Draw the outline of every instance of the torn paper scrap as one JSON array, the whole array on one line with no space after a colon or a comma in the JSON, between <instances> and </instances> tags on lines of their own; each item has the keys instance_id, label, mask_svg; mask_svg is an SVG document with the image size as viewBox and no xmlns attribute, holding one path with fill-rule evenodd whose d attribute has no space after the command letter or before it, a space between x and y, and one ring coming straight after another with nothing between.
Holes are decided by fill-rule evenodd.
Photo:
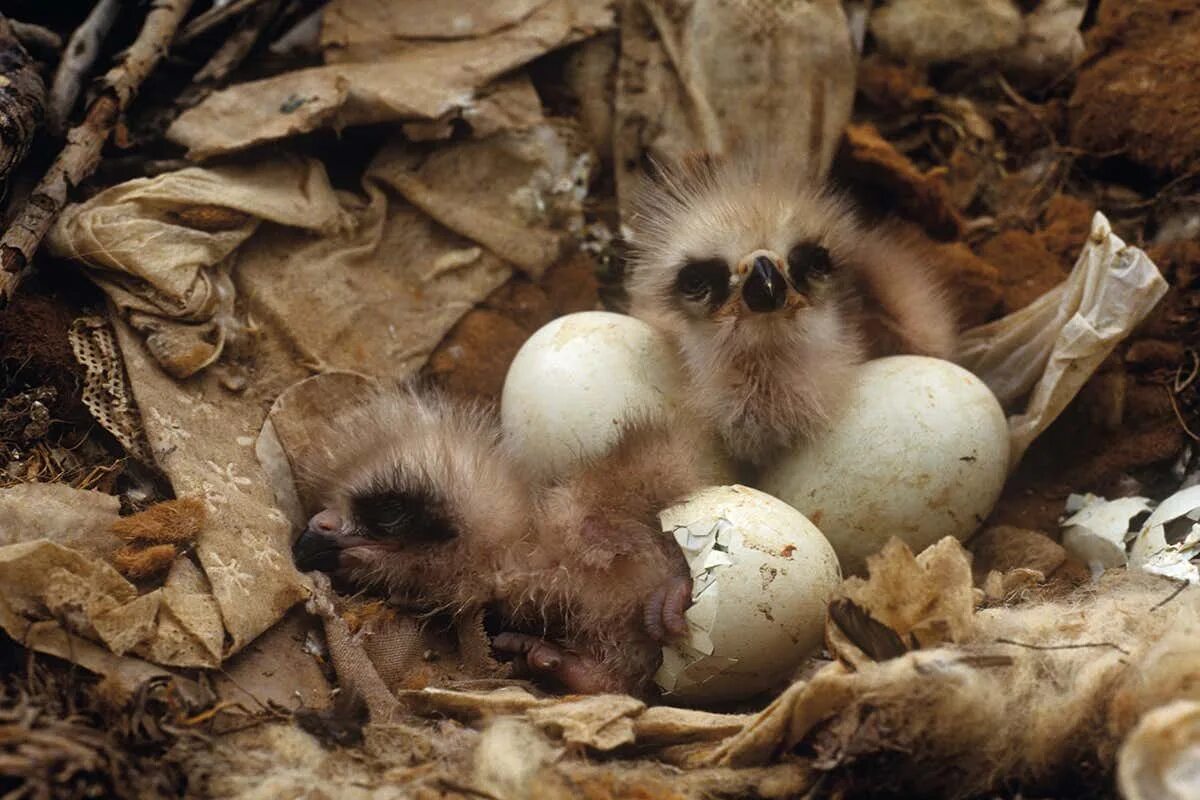
<instances>
[{"instance_id":1,"label":"torn paper scrap","mask_svg":"<svg viewBox=\"0 0 1200 800\"><path fill-rule=\"evenodd\" d=\"M329 62L377 60L381 54L390 54L413 46L414 41L472 39L490 35L528 19L530 15L552 4L552 0L509 0L501 4L487 0L408 0L404 14L396 14L388 5L377 0L333 0L324 7L320 37L321 45ZM582 3L603 10L604 3Z\"/></svg>"},{"instance_id":2,"label":"torn paper scrap","mask_svg":"<svg viewBox=\"0 0 1200 800\"><path fill-rule=\"evenodd\" d=\"M671 164L692 150L726 154L744 142L761 141L764 131L785 135L798 161L815 181L824 178L851 112L856 82L856 56L846 16L839 0L817 0L809 2L686 2L682 0L640 0L625 4L622 15L620 57L616 81L613 160L622 212L626 212L647 156Z\"/></svg>"},{"instance_id":3,"label":"torn paper scrap","mask_svg":"<svg viewBox=\"0 0 1200 800\"><path fill-rule=\"evenodd\" d=\"M573 126L547 123L525 131L498 135L481 141L468 141L424 155L398 142L382 150L370 169L371 176L399 191L405 199L447 228L474 241L535 278L559 258L564 246L563 232L581 233L583 226L582 211L594 159Z\"/></svg>"},{"instance_id":4,"label":"torn paper scrap","mask_svg":"<svg viewBox=\"0 0 1200 800\"><path fill-rule=\"evenodd\" d=\"M47 540L35 540L0 547L0 625L17 641L33 647L28 641L33 628L54 629L100 644L116 656L133 655L167 666L214 667L220 663L224 629L206 643L181 617L164 588L141 594L106 561Z\"/></svg>"},{"instance_id":5,"label":"torn paper scrap","mask_svg":"<svg viewBox=\"0 0 1200 800\"><path fill-rule=\"evenodd\" d=\"M119 503L116 497L54 484L28 484L0 491L0 505L15 537L9 545L0 547L0 593L7 602L2 623L10 635L24 643L30 625L62 626L64 635L79 636L102 645L117 656L134 655L157 664L184 667L215 667L222 661L226 630L206 577L187 556L177 558L162 587L142 594L112 567L109 560L121 541L108 530L119 518Z\"/></svg>"},{"instance_id":6,"label":"torn paper scrap","mask_svg":"<svg viewBox=\"0 0 1200 800\"><path fill-rule=\"evenodd\" d=\"M1031 442L1053 422L1109 354L1151 311L1169 288L1157 268L1142 250L1125 244L1113 232L1106 218L1097 212L1093 220L1090 238L1066 281L1026 307L996 321L965 331L961 340L957 362L981 377L1008 410L1025 398L1023 409L1009 417L1011 453L1010 470L1015 468Z\"/></svg>"},{"instance_id":7,"label":"torn paper scrap","mask_svg":"<svg viewBox=\"0 0 1200 800\"><path fill-rule=\"evenodd\" d=\"M308 595L307 584L291 562L292 527L285 515L276 507L273 493L257 460L255 446L275 380L291 383L305 372L285 358L261 363L261 378L239 394L223 389L218 376L209 372L182 384L160 370L143 342L126 323L115 320L118 339L156 462L170 480L177 496L193 496L204 500L208 516L194 550L203 574L181 575L171 613L207 644L220 640L217 662L233 654L277 622L290 607ZM219 637L213 631L214 618L222 623Z\"/></svg>"},{"instance_id":8,"label":"torn paper scrap","mask_svg":"<svg viewBox=\"0 0 1200 800\"><path fill-rule=\"evenodd\" d=\"M489 83L543 54L612 26L612 11L605 3L548 0L516 23L473 38L405 38L404 21L411 15L395 13L387 4L372 3L358 15L360 2L325 9L333 29L327 38L328 54L339 53L336 63L294 71L220 90L179 116L166 133L169 139L188 148L191 159L203 159L323 128L337 130L353 125L411 121L445 121L481 113L478 107ZM357 18L354 26L341 25L349 16ZM529 94L507 96L522 102ZM494 108L491 117L505 112Z\"/></svg>"},{"instance_id":9,"label":"torn paper scrap","mask_svg":"<svg viewBox=\"0 0 1200 800\"><path fill-rule=\"evenodd\" d=\"M256 161L253 165L185 169L146 179L136 179L107 189L82 203L67 206L51 230L47 244L55 255L88 264L91 278L109 295L119 312L142 333L159 363L171 374L183 379L214 363L230 338L246 336L245 327L235 317L236 291L225 261L266 221L288 228L301 239L313 233L329 236L353 227L354 219L339 203L321 163L311 159L276 157Z\"/></svg>"},{"instance_id":10,"label":"torn paper scrap","mask_svg":"<svg viewBox=\"0 0 1200 800\"><path fill-rule=\"evenodd\" d=\"M278 157L243 167L193 168L121 184L67 210L51 238L56 254L82 260L167 373L182 380L213 366L224 371L226 387L244 387L269 340L290 351L290 358L317 370L342 369L401 378L417 370L463 314L510 277L513 264L536 276L559 256L566 232L580 229L591 160L581 137L567 124L543 124L526 130L448 145L431 152L402 143L385 146L368 167L361 196L334 192L320 162Z\"/></svg>"},{"instance_id":11,"label":"torn paper scrap","mask_svg":"<svg viewBox=\"0 0 1200 800\"><path fill-rule=\"evenodd\" d=\"M0 489L0 545L44 539L71 545L81 540L95 543L110 542L115 545L115 538L110 535L108 529L119 516L119 498L96 491L79 490L64 484L50 483L27 483Z\"/></svg>"}]
</instances>

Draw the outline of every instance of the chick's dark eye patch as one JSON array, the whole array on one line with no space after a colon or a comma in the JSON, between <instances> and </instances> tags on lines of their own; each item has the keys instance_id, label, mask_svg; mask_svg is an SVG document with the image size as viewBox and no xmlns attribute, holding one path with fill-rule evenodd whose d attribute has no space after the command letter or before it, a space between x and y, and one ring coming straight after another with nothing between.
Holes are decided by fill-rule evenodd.
<instances>
[{"instance_id":1,"label":"chick's dark eye patch","mask_svg":"<svg viewBox=\"0 0 1200 800\"><path fill-rule=\"evenodd\" d=\"M727 264L722 259L700 259L686 262L678 271L675 283L676 292L683 298L694 301L706 301L710 306L715 307L723 303L729 296L729 288L730 272Z\"/></svg>"},{"instance_id":2,"label":"chick's dark eye patch","mask_svg":"<svg viewBox=\"0 0 1200 800\"><path fill-rule=\"evenodd\" d=\"M432 491L422 488L378 488L352 496L350 502L351 514L369 538L402 542L434 542L452 540L456 534L455 527L447 515L441 499Z\"/></svg>"},{"instance_id":3,"label":"chick's dark eye patch","mask_svg":"<svg viewBox=\"0 0 1200 800\"><path fill-rule=\"evenodd\" d=\"M833 261L828 249L814 242L803 242L790 249L787 259L789 276L795 286L800 286L811 280L824 278L831 274L834 266Z\"/></svg>"}]
</instances>

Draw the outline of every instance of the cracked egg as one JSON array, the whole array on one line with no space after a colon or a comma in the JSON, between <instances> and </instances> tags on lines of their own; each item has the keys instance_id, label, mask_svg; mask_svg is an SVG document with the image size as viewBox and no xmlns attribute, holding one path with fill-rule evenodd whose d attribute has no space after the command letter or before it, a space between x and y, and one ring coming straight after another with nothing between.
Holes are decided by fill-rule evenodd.
<instances>
[{"instance_id":1,"label":"cracked egg","mask_svg":"<svg viewBox=\"0 0 1200 800\"><path fill-rule=\"evenodd\" d=\"M689 629L686 637L663 648L663 662L655 678L668 701L707 703L745 699L785 681L822 644L827 602L841 580L836 553L820 531L799 512L775 497L742 485L707 488L659 514L663 532L672 535L683 551L693 579L692 605L685 614Z\"/></svg>"}]
</instances>

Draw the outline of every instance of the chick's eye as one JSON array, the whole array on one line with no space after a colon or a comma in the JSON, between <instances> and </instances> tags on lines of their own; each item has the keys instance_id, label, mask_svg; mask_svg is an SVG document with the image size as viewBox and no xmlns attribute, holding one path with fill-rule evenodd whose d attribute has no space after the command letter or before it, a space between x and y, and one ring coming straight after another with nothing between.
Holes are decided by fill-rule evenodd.
<instances>
[{"instance_id":1,"label":"chick's eye","mask_svg":"<svg viewBox=\"0 0 1200 800\"><path fill-rule=\"evenodd\" d=\"M833 271L833 263L829 251L824 247L815 243L808 242L798 244L790 251L787 259L789 274L793 282L798 285L810 279L819 279L827 276Z\"/></svg>"},{"instance_id":2,"label":"chick's eye","mask_svg":"<svg viewBox=\"0 0 1200 800\"><path fill-rule=\"evenodd\" d=\"M710 304L719 304L727 298L730 272L727 265L719 258L687 262L680 270L676 279L676 288L679 293L690 300L698 300L707 299Z\"/></svg>"}]
</instances>

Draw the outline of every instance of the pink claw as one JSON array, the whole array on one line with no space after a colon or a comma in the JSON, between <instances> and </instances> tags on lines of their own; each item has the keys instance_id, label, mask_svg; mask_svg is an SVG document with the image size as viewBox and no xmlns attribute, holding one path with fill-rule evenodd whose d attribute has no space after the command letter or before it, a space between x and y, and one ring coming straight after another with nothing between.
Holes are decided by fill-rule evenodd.
<instances>
[{"instance_id":1,"label":"pink claw","mask_svg":"<svg viewBox=\"0 0 1200 800\"><path fill-rule=\"evenodd\" d=\"M663 642L669 639L685 635L688 629L685 613L691 602L691 580L677 576L655 590L646 603L643 620L646 630L655 641Z\"/></svg>"}]
</instances>

